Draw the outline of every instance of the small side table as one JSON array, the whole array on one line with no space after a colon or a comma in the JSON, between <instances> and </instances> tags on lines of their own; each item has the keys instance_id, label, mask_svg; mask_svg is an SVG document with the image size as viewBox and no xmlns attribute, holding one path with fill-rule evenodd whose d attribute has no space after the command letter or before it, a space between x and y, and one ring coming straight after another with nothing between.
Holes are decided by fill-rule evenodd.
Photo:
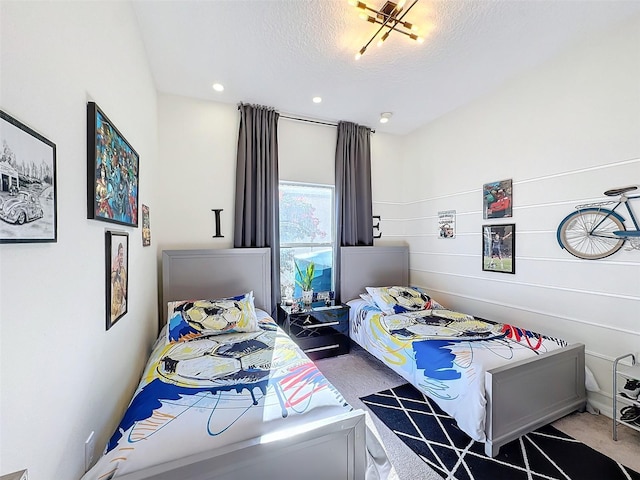
<instances>
[{"instance_id":1,"label":"small side table","mask_svg":"<svg viewBox=\"0 0 640 480\"><path fill-rule=\"evenodd\" d=\"M279 305L279 315L283 328L296 343L312 360L349 353L350 348L349 327L349 306L341 304L341 305L312 307L301 311L293 312L291 306Z\"/></svg>"}]
</instances>

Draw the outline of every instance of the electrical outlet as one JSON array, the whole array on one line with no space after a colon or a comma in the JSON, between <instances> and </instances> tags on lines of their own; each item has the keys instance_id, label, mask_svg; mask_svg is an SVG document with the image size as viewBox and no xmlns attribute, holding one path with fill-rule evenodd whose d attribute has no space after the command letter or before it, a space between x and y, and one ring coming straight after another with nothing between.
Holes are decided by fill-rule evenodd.
<instances>
[{"instance_id":1,"label":"electrical outlet","mask_svg":"<svg viewBox=\"0 0 640 480\"><path fill-rule=\"evenodd\" d=\"M85 456L85 472L88 471L92 464L94 458L95 446L95 436L93 430L89 435L85 442L85 448L84 452Z\"/></svg>"}]
</instances>

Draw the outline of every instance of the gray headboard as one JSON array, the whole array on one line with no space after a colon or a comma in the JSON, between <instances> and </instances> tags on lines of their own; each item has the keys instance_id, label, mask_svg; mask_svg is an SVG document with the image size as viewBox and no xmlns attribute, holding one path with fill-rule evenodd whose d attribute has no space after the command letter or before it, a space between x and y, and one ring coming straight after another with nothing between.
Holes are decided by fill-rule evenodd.
<instances>
[{"instance_id":1,"label":"gray headboard","mask_svg":"<svg viewBox=\"0 0 640 480\"><path fill-rule=\"evenodd\" d=\"M409 251L408 246L374 246L370 247L341 247L340 254L340 299L342 303L358 297L359 293L364 293L367 286L391 286L395 285L408 286L409 280Z\"/></svg>"},{"instance_id":2,"label":"gray headboard","mask_svg":"<svg viewBox=\"0 0 640 480\"><path fill-rule=\"evenodd\" d=\"M167 302L179 300L196 299L213 299L239 295L250 291L254 292L255 306L267 312L271 312L271 283L270 248L238 248L235 249L185 250L164 250L162 257L162 296L160 306L162 326L167 322Z\"/></svg>"}]
</instances>

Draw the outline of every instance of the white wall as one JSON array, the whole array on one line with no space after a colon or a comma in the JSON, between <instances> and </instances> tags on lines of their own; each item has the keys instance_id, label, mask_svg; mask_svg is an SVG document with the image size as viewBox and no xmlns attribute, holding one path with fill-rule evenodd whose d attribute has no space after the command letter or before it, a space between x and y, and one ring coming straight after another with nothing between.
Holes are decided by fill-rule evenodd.
<instances>
[{"instance_id":1,"label":"white wall","mask_svg":"<svg viewBox=\"0 0 640 480\"><path fill-rule=\"evenodd\" d=\"M640 251L622 251L604 260L591 261L576 259L557 246L556 227L576 204L602 199L605 189L640 183L640 17L626 24L575 48L497 91L426 126L403 139L405 168L395 194L400 204L384 205L391 217L386 222L403 224L399 231L410 244L411 282L427 287L439 301L454 308L491 319L513 323L586 345L588 363L603 390L603 395L591 395L591 399L610 415L612 359L621 354L640 351ZM481 271L482 224L516 223L516 275ZM503 221L482 219L482 185L487 182L513 178L513 217ZM457 210L457 237L450 240L437 238L437 211Z\"/></svg>"},{"instance_id":2,"label":"white wall","mask_svg":"<svg viewBox=\"0 0 640 480\"><path fill-rule=\"evenodd\" d=\"M185 248L230 248L233 244L233 228L235 193L235 175L239 114L236 106L213 101L206 101L171 95L161 94L158 99L159 161L157 165L158 177L157 191L161 192L157 201L157 210L163 213L159 217L151 216L152 236L158 239L158 250ZM337 130L333 127L280 118L278 128L279 160L279 174L281 180L333 185L335 181L334 171ZM398 167L400 146L399 137L376 133L372 137L372 180L374 197L386 198L385 180ZM221 233L225 238L213 238L215 231L214 215L210 209L221 209Z\"/></svg>"},{"instance_id":3,"label":"white wall","mask_svg":"<svg viewBox=\"0 0 640 480\"><path fill-rule=\"evenodd\" d=\"M380 220L374 220L374 225L379 224L379 229L374 230L374 235L382 235L380 239L373 240L375 245L405 244L405 218L399 213L405 205L403 201L405 184L404 174L407 162L403 153L404 137L377 132L371 139L372 173L372 184L373 216L380 216Z\"/></svg>"},{"instance_id":4,"label":"white wall","mask_svg":"<svg viewBox=\"0 0 640 480\"><path fill-rule=\"evenodd\" d=\"M1 81L0 108L57 144L58 243L47 244L0 244L0 411L0 475L28 467L30 480L76 480L84 471L84 441L91 430L97 432L96 455L101 451L131 397L148 354L150 343L157 336L156 283L156 245L142 249L141 228L129 228L86 219L86 102L96 101L140 155L140 202L150 206L152 223L156 210L154 171L157 153L156 94L131 6L123 2L0 2ZM129 312L109 330L105 332L105 229L127 230L130 240L129 277Z\"/></svg>"},{"instance_id":5,"label":"white wall","mask_svg":"<svg viewBox=\"0 0 640 480\"><path fill-rule=\"evenodd\" d=\"M158 182L155 186L158 193L158 212L162 213L156 217L151 216L152 233L157 239L158 250L188 248L231 248L233 244L233 230L235 179L235 162L237 145L238 115L236 106L162 94L158 98L158 118L159 150L157 166ZM215 238L215 218L212 209L221 209L221 233L224 238Z\"/></svg>"}]
</instances>

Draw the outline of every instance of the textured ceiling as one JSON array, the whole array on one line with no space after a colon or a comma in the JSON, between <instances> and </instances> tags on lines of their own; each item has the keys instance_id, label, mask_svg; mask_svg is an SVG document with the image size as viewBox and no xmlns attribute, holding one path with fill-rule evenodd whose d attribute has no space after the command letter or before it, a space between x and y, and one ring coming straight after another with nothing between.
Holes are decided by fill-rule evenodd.
<instances>
[{"instance_id":1,"label":"textured ceiling","mask_svg":"<svg viewBox=\"0 0 640 480\"><path fill-rule=\"evenodd\" d=\"M374 41L359 61L353 56L369 39L378 27L359 18L358 11L345 0L132 0L158 91L173 94L234 104L242 102L271 106L284 114L331 121L348 120L389 133L405 134L497 88L577 43L597 39L599 34L640 14L640 0L551 0L420 0L403 19L420 26L426 42L419 44L394 32L380 49ZM378 124L380 112L394 112L391 121L385 125ZM223 93L214 92L211 87L215 81L226 86ZM380 9L385 0L375 0L365 3ZM312 96L322 96L323 103L312 104Z\"/></svg>"}]
</instances>

